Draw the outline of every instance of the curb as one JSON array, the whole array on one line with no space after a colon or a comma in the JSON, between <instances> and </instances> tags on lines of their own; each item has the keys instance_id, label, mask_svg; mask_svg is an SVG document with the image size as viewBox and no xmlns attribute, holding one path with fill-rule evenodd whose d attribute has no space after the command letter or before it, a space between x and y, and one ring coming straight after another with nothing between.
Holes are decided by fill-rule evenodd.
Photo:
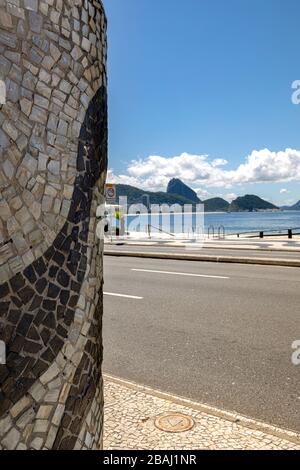
<instances>
[{"instance_id":1,"label":"curb","mask_svg":"<svg viewBox=\"0 0 300 470\"><path fill-rule=\"evenodd\" d=\"M174 395L129 381L107 374L103 373L104 384L106 380L133 390L139 392L147 394L155 397L160 398L178 405L184 406L203 413L221 418L227 421L233 422L243 427L275 436L276 437L300 445L300 434L284 429L235 413L224 410L205 404L197 402L175 395Z\"/></svg>"},{"instance_id":2,"label":"curb","mask_svg":"<svg viewBox=\"0 0 300 470\"><path fill-rule=\"evenodd\" d=\"M264 265L288 267L300 268L300 261L284 259L255 258L228 256L219 256L203 255L174 253L152 252L137 252L125 251L109 250L105 249L103 254L107 256L124 257L145 258L178 260L223 263L252 264L250 265Z\"/></svg>"},{"instance_id":3,"label":"curb","mask_svg":"<svg viewBox=\"0 0 300 470\"><path fill-rule=\"evenodd\" d=\"M245 251L255 251L279 253L300 253L300 248L295 248L297 249L271 247L271 248L266 247L260 248L254 247L232 246L205 245L205 242L202 248L207 249L219 249L231 251L236 251L240 250ZM169 248L184 248L184 245L176 243L172 244L173 245L168 244L160 245L161 244L151 243L147 244L143 243L133 243L115 242L117 243L106 242L104 245L114 247L120 246L137 247L137 246L144 247L163 247L165 246Z\"/></svg>"}]
</instances>

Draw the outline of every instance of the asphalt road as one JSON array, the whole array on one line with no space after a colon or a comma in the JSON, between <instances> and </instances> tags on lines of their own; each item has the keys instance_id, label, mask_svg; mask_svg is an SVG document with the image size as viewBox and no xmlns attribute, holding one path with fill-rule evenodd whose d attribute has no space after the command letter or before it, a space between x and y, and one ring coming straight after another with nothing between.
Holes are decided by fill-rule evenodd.
<instances>
[{"instance_id":1,"label":"asphalt road","mask_svg":"<svg viewBox=\"0 0 300 470\"><path fill-rule=\"evenodd\" d=\"M123 252L121 251L143 252L186 253L215 256L231 256L236 257L259 258L285 259L292 260L300 260L300 251L288 252L290 251L281 251L277 250L271 251L260 249L242 249L218 248L206 248L206 247L196 250L191 250L184 247L173 246L175 247L156 245L149 246L129 245L106 245L105 248L110 251Z\"/></svg>"},{"instance_id":2,"label":"asphalt road","mask_svg":"<svg viewBox=\"0 0 300 470\"><path fill-rule=\"evenodd\" d=\"M291 359L293 342L300 338L300 268L290 268L237 265L131 258L121 258L105 256L104 337L104 372L167 392L173 393L300 432L300 366L293 365ZM117 297L113 294L129 295L134 297Z\"/></svg>"}]
</instances>

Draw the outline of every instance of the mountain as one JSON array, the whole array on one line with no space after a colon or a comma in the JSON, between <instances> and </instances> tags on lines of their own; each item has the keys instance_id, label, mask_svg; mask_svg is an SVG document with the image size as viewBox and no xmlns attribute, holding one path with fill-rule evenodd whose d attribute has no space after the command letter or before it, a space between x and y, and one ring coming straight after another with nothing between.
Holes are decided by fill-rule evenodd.
<instances>
[{"instance_id":1,"label":"mountain","mask_svg":"<svg viewBox=\"0 0 300 470\"><path fill-rule=\"evenodd\" d=\"M174 178L170 180L170 181L167 188L167 193L172 194L178 195L190 200L194 203L199 203L200 199L198 198L197 193L179 179Z\"/></svg>"},{"instance_id":2,"label":"mountain","mask_svg":"<svg viewBox=\"0 0 300 470\"><path fill-rule=\"evenodd\" d=\"M297 203L291 206L285 206L281 207L281 209L286 210L291 210L300 211L300 199Z\"/></svg>"},{"instance_id":3,"label":"mountain","mask_svg":"<svg viewBox=\"0 0 300 470\"><path fill-rule=\"evenodd\" d=\"M215 197L217 198L212 198L204 201L205 212L224 212L228 211L230 205L229 202L221 198Z\"/></svg>"},{"instance_id":4,"label":"mountain","mask_svg":"<svg viewBox=\"0 0 300 470\"><path fill-rule=\"evenodd\" d=\"M127 196L127 201L128 205L137 204L141 203L145 204L146 194L149 198L150 205L155 204L160 205L165 204L171 205L176 204L182 205L187 204L193 204L201 202L194 191L179 180L170 180L173 181L172 186L169 182L168 189L171 186L171 190L177 190L185 194L189 194L192 199L185 196L170 192L157 192L147 191L128 185L116 184L117 201L120 196ZM267 210L279 210L279 208L272 204L254 195L248 195L241 197L239 197L230 204L225 200L221 198L213 198L203 201L205 212L224 212L228 211L233 212ZM300 211L300 200L297 207ZM296 207L296 205L291 207Z\"/></svg>"},{"instance_id":5,"label":"mountain","mask_svg":"<svg viewBox=\"0 0 300 470\"><path fill-rule=\"evenodd\" d=\"M135 187L128 185L118 184L116 185L117 201L120 196L127 196L127 201L128 205L137 204L141 203L144 204L143 196L148 195L150 200L150 204L171 204L178 204L182 205L187 204L193 204L193 202L185 197L174 194L171 194L163 192L157 192L145 191Z\"/></svg>"},{"instance_id":6,"label":"mountain","mask_svg":"<svg viewBox=\"0 0 300 470\"><path fill-rule=\"evenodd\" d=\"M247 211L268 210L279 210L279 208L271 203L268 202L255 195L246 195L242 197L239 197L232 202L229 207L229 210L233 212Z\"/></svg>"},{"instance_id":7,"label":"mountain","mask_svg":"<svg viewBox=\"0 0 300 470\"><path fill-rule=\"evenodd\" d=\"M181 205L188 204L195 204L195 202L182 196L170 193L145 191L135 187L129 185L117 184L116 187L117 197L117 201L120 196L127 196L127 201L128 205L137 204L141 203L145 204L144 196L148 195L150 200L150 204L160 204L158 205L167 204L177 204ZM227 211L229 207L229 203L221 198L213 198L207 200L203 202L206 212ZM200 201L198 198L198 204Z\"/></svg>"}]
</instances>

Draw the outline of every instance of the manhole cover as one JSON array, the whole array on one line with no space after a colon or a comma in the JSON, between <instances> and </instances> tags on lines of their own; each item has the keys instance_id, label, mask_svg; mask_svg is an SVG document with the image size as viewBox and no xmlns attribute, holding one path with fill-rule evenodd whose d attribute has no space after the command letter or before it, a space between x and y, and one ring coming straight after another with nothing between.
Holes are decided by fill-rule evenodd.
<instances>
[{"instance_id":1,"label":"manhole cover","mask_svg":"<svg viewBox=\"0 0 300 470\"><path fill-rule=\"evenodd\" d=\"M183 432L192 429L195 423L191 417L180 413L165 413L165 414L158 416L155 421L155 426L159 429L166 432L175 433Z\"/></svg>"}]
</instances>

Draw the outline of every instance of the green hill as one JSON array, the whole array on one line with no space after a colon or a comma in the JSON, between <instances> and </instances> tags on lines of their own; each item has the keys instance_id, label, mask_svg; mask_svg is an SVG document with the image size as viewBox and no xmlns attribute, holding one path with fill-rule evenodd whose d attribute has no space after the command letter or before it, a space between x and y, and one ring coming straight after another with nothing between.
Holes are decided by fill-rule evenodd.
<instances>
[{"instance_id":1,"label":"green hill","mask_svg":"<svg viewBox=\"0 0 300 470\"><path fill-rule=\"evenodd\" d=\"M232 202L229 207L229 210L233 212L247 211L268 210L279 210L279 208L270 202L266 201L255 195L245 195L244 197L239 197Z\"/></svg>"},{"instance_id":2,"label":"green hill","mask_svg":"<svg viewBox=\"0 0 300 470\"><path fill-rule=\"evenodd\" d=\"M217 198L212 198L204 201L205 212L224 212L228 211L230 205L229 202L221 198L215 197Z\"/></svg>"}]
</instances>

